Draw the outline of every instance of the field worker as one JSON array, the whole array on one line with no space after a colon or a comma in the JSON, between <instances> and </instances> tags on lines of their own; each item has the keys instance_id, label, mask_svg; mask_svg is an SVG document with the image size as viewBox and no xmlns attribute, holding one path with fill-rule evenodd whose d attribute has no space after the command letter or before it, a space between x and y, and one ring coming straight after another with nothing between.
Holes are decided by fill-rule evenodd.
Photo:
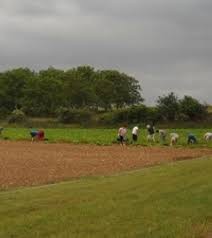
<instances>
[{"instance_id":1,"label":"field worker","mask_svg":"<svg viewBox=\"0 0 212 238\"><path fill-rule=\"evenodd\" d=\"M138 138L139 130L138 126L134 126L136 127L133 127L132 132L132 140L133 142L137 142Z\"/></svg>"},{"instance_id":2,"label":"field worker","mask_svg":"<svg viewBox=\"0 0 212 238\"><path fill-rule=\"evenodd\" d=\"M162 129L158 130L156 130L156 133L160 134L159 135L160 143L165 143L166 141L167 134L166 130Z\"/></svg>"},{"instance_id":3,"label":"field worker","mask_svg":"<svg viewBox=\"0 0 212 238\"><path fill-rule=\"evenodd\" d=\"M204 136L204 138L207 142L212 141L212 133L211 132L207 132Z\"/></svg>"},{"instance_id":4,"label":"field worker","mask_svg":"<svg viewBox=\"0 0 212 238\"><path fill-rule=\"evenodd\" d=\"M180 136L176 133L171 133L170 136L170 146L176 145L178 141L179 137Z\"/></svg>"},{"instance_id":5,"label":"field worker","mask_svg":"<svg viewBox=\"0 0 212 238\"><path fill-rule=\"evenodd\" d=\"M147 140L148 142L152 141L155 142L155 130L153 126L152 125L148 125L146 126L148 135L147 136Z\"/></svg>"},{"instance_id":6,"label":"field worker","mask_svg":"<svg viewBox=\"0 0 212 238\"><path fill-rule=\"evenodd\" d=\"M45 134L44 130L39 130L37 136L38 140L44 140L45 138Z\"/></svg>"},{"instance_id":7,"label":"field worker","mask_svg":"<svg viewBox=\"0 0 212 238\"><path fill-rule=\"evenodd\" d=\"M31 129L30 133L31 137L31 139L32 143L36 138L37 140L38 132L38 131L34 129Z\"/></svg>"},{"instance_id":8,"label":"field worker","mask_svg":"<svg viewBox=\"0 0 212 238\"><path fill-rule=\"evenodd\" d=\"M189 132L188 137L187 143L190 144L196 144L197 143L197 139L195 135L191 133L190 134Z\"/></svg>"},{"instance_id":9,"label":"field worker","mask_svg":"<svg viewBox=\"0 0 212 238\"><path fill-rule=\"evenodd\" d=\"M124 126L122 127L120 127L118 131L118 139L117 140L122 144L120 145L124 145L126 140L127 130L128 129Z\"/></svg>"}]
</instances>

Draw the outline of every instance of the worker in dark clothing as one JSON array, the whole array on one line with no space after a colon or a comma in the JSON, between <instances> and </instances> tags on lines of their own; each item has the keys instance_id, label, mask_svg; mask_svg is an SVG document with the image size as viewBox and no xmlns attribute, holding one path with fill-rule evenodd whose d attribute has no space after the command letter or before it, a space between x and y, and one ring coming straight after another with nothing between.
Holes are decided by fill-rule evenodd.
<instances>
[{"instance_id":1,"label":"worker in dark clothing","mask_svg":"<svg viewBox=\"0 0 212 238\"><path fill-rule=\"evenodd\" d=\"M189 133L187 143L190 144L196 144L197 143L197 139L195 135L191 133Z\"/></svg>"}]
</instances>

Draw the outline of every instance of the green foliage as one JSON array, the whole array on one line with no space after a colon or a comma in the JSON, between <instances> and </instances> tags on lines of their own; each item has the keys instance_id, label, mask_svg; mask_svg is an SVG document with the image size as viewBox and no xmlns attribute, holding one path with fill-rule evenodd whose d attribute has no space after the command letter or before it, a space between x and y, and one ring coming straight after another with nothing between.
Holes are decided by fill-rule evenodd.
<instances>
[{"instance_id":1,"label":"green foliage","mask_svg":"<svg viewBox=\"0 0 212 238\"><path fill-rule=\"evenodd\" d=\"M15 109L11 114L8 119L8 123L21 123L25 122L27 118L26 117L25 113L21 110L17 109Z\"/></svg>"},{"instance_id":2,"label":"green foliage","mask_svg":"<svg viewBox=\"0 0 212 238\"><path fill-rule=\"evenodd\" d=\"M105 111L111 110L112 108L113 102L114 102L113 98L114 94L114 86L113 82L112 82L108 79L104 77L100 72L95 82L95 92L98 99L97 106L101 108L104 108Z\"/></svg>"},{"instance_id":3,"label":"green foliage","mask_svg":"<svg viewBox=\"0 0 212 238\"><path fill-rule=\"evenodd\" d=\"M65 91L66 103L68 107L81 108L92 106L94 105L96 100L96 96L94 92L94 76L95 74L94 69L88 66L83 66L69 70L65 73L65 83L64 88L65 86Z\"/></svg>"},{"instance_id":4,"label":"green foliage","mask_svg":"<svg viewBox=\"0 0 212 238\"><path fill-rule=\"evenodd\" d=\"M183 96L185 97L181 100L180 101L180 112L182 113L182 117L184 116L183 120L193 120L202 119L207 116L208 112L207 111L207 105L205 105L201 104L198 100L195 99L190 96Z\"/></svg>"},{"instance_id":5,"label":"green foliage","mask_svg":"<svg viewBox=\"0 0 212 238\"><path fill-rule=\"evenodd\" d=\"M29 80L25 87L24 94L22 101L23 109L28 115L41 117L42 116L46 116L46 115L50 116L54 115L57 109L63 102L63 95L60 93L63 91L63 87L62 82L54 78L50 77L46 77L44 78L40 76L33 78Z\"/></svg>"},{"instance_id":6,"label":"green foliage","mask_svg":"<svg viewBox=\"0 0 212 238\"><path fill-rule=\"evenodd\" d=\"M162 96L159 96L158 100L157 101L157 108L160 114L161 118L168 121L173 121L177 119L178 118L179 110L180 109L178 97L172 92L170 94Z\"/></svg>"},{"instance_id":7,"label":"green foliage","mask_svg":"<svg viewBox=\"0 0 212 238\"><path fill-rule=\"evenodd\" d=\"M0 110L0 119L5 121L8 116L9 116L11 112L4 107L1 107Z\"/></svg>"},{"instance_id":8,"label":"green foliage","mask_svg":"<svg viewBox=\"0 0 212 238\"><path fill-rule=\"evenodd\" d=\"M208 106L200 103L198 100L190 96L184 96L184 98L180 100L177 97L173 92L169 94L158 98L157 103L157 108L161 118L164 120L169 121L176 121L174 120L183 121L204 120L207 118L208 114Z\"/></svg>"},{"instance_id":9,"label":"green foliage","mask_svg":"<svg viewBox=\"0 0 212 238\"><path fill-rule=\"evenodd\" d=\"M28 69L18 68L20 69L16 69L9 71L7 71L1 74L0 75L0 110L7 110L11 112L12 111L17 107L21 108L22 104L22 101L21 103L22 98L24 95L24 89L28 81L29 80L35 76L34 72L33 72Z\"/></svg>"},{"instance_id":10,"label":"green foliage","mask_svg":"<svg viewBox=\"0 0 212 238\"><path fill-rule=\"evenodd\" d=\"M103 114L99 117L100 124L111 125L116 125L122 123L132 124L149 123L156 123L160 118L159 119L160 116L156 108L154 108L148 107L144 105L140 105L138 106L134 106L127 108L118 110Z\"/></svg>"},{"instance_id":11,"label":"green foliage","mask_svg":"<svg viewBox=\"0 0 212 238\"><path fill-rule=\"evenodd\" d=\"M95 69L89 66L81 66L66 71L55 69L51 67L46 70L41 70L40 72L36 73L27 69L20 68L0 73L0 112L7 111L11 112L16 108L22 108L27 115L40 117L43 116L53 116L59 107L75 108L76 109L91 108L97 110L106 110L114 108L122 108L128 106L137 104L142 101L141 94L141 88L139 82L135 79L125 74L115 71L108 70L102 71L95 71Z\"/></svg>"},{"instance_id":12,"label":"green foliage","mask_svg":"<svg viewBox=\"0 0 212 238\"><path fill-rule=\"evenodd\" d=\"M78 109L64 108L60 108L57 112L58 117L58 121L62 123L70 123L83 124L83 125L91 123L92 117L93 117L93 113L91 111L84 109Z\"/></svg>"},{"instance_id":13,"label":"green foliage","mask_svg":"<svg viewBox=\"0 0 212 238\"><path fill-rule=\"evenodd\" d=\"M69 69L66 71L56 69L51 67L46 70L42 70L37 73L26 68L20 68L7 71L0 73L0 118L6 118L11 112L17 108L21 108L27 116L36 117L55 117L59 108L69 108L59 116L61 122L72 123L79 122L88 125L91 120L90 111L96 112L96 119L100 124L111 125L119 123L157 123L161 121L176 121L211 120L212 116L207 114L207 107L191 97L186 96L180 101L174 93L158 97L156 108L142 105L143 99L141 95L141 86L138 80L128 75L115 70L96 70L89 66L80 66L80 67ZM99 114L99 112L106 112L106 114Z\"/></svg>"},{"instance_id":14,"label":"green foliage","mask_svg":"<svg viewBox=\"0 0 212 238\"><path fill-rule=\"evenodd\" d=\"M110 109L113 105L118 109L122 108L126 106L135 105L141 103L143 100L140 93L141 91L141 87L138 81L132 77L114 70L107 70L103 71L98 71L96 75L95 86L96 93L99 100L98 99L97 106L102 107L106 110Z\"/></svg>"}]
</instances>

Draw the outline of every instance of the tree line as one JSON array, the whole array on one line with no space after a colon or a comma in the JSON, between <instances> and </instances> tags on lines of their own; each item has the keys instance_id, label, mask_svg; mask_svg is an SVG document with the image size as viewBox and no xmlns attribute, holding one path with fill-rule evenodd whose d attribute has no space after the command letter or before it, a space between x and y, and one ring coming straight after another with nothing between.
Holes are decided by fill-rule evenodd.
<instances>
[{"instance_id":1,"label":"tree line","mask_svg":"<svg viewBox=\"0 0 212 238\"><path fill-rule=\"evenodd\" d=\"M202 120L207 118L208 114L208 106L206 103L202 104L196 99L190 96L186 95L181 99L180 99L172 92L167 95L159 96L157 102L156 107L160 116L162 120L169 121L174 121L178 120L185 121Z\"/></svg>"},{"instance_id":2,"label":"tree line","mask_svg":"<svg viewBox=\"0 0 212 238\"><path fill-rule=\"evenodd\" d=\"M190 96L185 95L183 98L179 98L172 92L167 95L159 96L156 102L156 106L152 107L149 107L143 104L129 107L111 112L106 113L100 116L100 123L102 120L102 124L119 124L125 122L128 124L138 124L142 123L145 124L149 123L155 125L153 124L162 123L180 124L183 122L194 122L192 123L199 122L212 122L212 115L208 112L208 108L207 104L202 104L196 99Z\"/></svg>"},{"instance_id":3,"label":"tree line","mask_svg":"<svg viewBox=\"0 0 212 238\"><path fill-rule=\"evenodd\" d=\"M6 114L9 115L13 112L12 122L14 122L19 118L21 119L24 115L32 117L58 117L60 122L67 123L88 122L94 118L100 123L106 124L126 122L129 123L150 122L167 121L186 121L203 120L208 116L207 105L201 103L196 99L189 96L180 99L172 92L167 95L159 96L154 107L148 107L143 104L142 90L139 81L128 75L115 70L96 70L89 66L80 66L80 67L63 70L56 69L52 67L36 72L26 68L13 69L0 73L0 116L4 118Z\"/></svg>"},{"instance_id":4,"label":"tree line","mask_svg":"<svg viewBox=\"0 0 212 238\"><path fill-rule=\"evenodd\" d=\"M117 109L141 103L143 99L141 96L141 87L138 81L134 78L124 73L121 73L115 70L96 70L89 66L82 66L70 69L65 71L56 69L51 67L46 70L42 70L38 72L33 71L27 68L19 68L0 73L0 108L1 114L8 113L16 109L20 109L30 116L45 116L54 115L59 108L63 107L77 109L87 108L95 110L103 110L107 111L115 108Z\"/></svg>"}]
</instances>

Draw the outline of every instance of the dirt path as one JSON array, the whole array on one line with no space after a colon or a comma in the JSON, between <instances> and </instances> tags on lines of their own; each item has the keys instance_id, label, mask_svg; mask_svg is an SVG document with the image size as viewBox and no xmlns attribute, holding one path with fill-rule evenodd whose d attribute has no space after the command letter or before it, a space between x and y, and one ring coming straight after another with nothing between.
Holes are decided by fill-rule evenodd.
<instances>
[{"instance_id":1,"label":"dirt path","mask_svg":"<svg viewBox=\"0 0 212 238\"><path fill-rule=\"evenodd\" d=\"M38 185L66 180L72 178L77 178L82 176L99 175L109 175L117 172L135 169L176 160L190 159L208 155L212 155L212 149L177 149L173 148L143 147L127 147L123 148L117 145L111 146L80 145L66 144L52 144L21 142L4 142L0 142L0 188L4 188L22 186Z\"/></svg>"}]
</instances>

